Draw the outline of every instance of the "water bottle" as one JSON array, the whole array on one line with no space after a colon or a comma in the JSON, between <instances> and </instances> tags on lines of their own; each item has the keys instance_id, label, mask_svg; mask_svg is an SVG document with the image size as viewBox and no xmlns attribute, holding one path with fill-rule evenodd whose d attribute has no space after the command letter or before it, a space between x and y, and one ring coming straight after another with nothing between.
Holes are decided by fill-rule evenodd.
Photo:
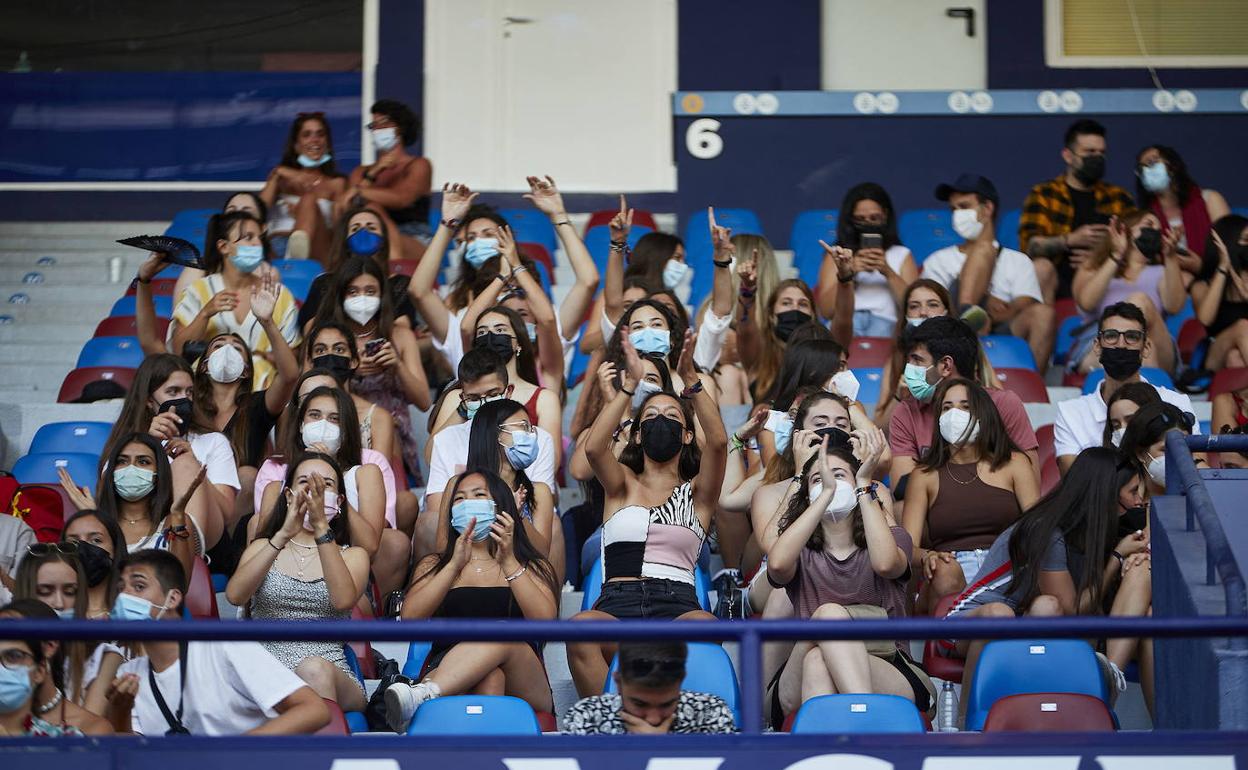
<instances>
[{"instance_id":1,"label":"water bottle","mask_svg":"<svg viewBox=\"0 0 1248 770\"><path fill-rule=\"evenodd\" d=\"M957 732L958 706L958 699L953 684L948 681L944 681L938 698L938 714L939 732Z\"/></svg>"}]
</instances>

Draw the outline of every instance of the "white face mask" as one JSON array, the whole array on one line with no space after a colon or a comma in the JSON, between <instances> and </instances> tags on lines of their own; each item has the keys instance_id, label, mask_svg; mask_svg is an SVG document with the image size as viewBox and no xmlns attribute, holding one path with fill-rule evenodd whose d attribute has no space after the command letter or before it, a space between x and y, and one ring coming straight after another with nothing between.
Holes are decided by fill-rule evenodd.
<instances>
[{"instance_id":1,"label":"white face mask","mask_svg":"<svg viewBox=\"0 0 1248 770\"><path fill-rule=\"evenodd\" d=\"M637 384L632 400L631 406L634 410L640 407L644 400L652 394L657 393L662 391L662 386L643 380Z\"/></svg>"},{"instance_id":2,"label":"white face mask","mask_svg":"<svg viewBox=\"0 0 1248 770\"><path fill-rule=\"evenodd\" d=\"M305 423L301 426L301 435L305 448L309 447L314 444L322 444L331 454L336 454L341 445L341 431L339 426L324 419Z\"/></svg>"},{"instance_id":3,"label":"white face mask","mask_svg":"<svg viewBox=\"0 0 1248 770\"><path fill-rule=\"evenodd\" d=\"M830 382L831 392L838 394L852 401L856 401L857 396L860 389L860 383L854 374L851 370L846 369L838 372L832 377Z\"/></svg>"},{"instance_id":4,"label":"white face mask","mask_svg":"<svg viewBox=\"0 0 1248 770\"><path fill-rule=\"evenodd\" d=\"M1156 457L1150 456L1150 460L1147 466L1147 472L1151 480L1155 483L1164 487L1166 482L1165 463L1165 458L1164 453Z\"/></svg>"},{"instance_id":5,"label":"white face mask","mask_svg":"<svg viewBox=\"0 0 1248 770\"><path fill-rule=\"evenodd\" d=\"M398 141L397 130L393 127L387 127L385 128L373 129L370 133L375 148L381 152L386 152L395 147Z\"/></svg>"},{"instance_id":6,"label":"white face mask","mask_svg":"<svg viewBox=\"0 0 1248 770\"><path fill-rule=\"evenodd\" d=\"M824 518L834 523L844 519L858 506L853 486L846 481L837 479L832 498L825 511ZM823 483L816 483L810 487L810 496L811 500L817 499L823 492Z\"/></svg>"},{"instance_id":7,"label":"white face mask","mask_svg":"<svg viewBox=\"0 0 1248 770\"><path fill-rule=\"evenodd\" d=\"M1125 428L1120 428L1113 431L1111 435L1111 444L1115 447L1120 447L1125 432Z\"/></svg>"},{"instance_id":8,"label":"white face mask","mask_svg":"<svg viewBox=\"0 0 1248 770\"><path fill-rule=\"evenodd\" d=\"M665 265L662 276L665 287L670 290L675 289L690 270L689 266L687 263L674 259L669 259Z\"/></svg>"},{"instance_id":9,"label":"white face mask","mask_svg":"<svg viewBox=\"0 0 1248 770\"><path fill-rule=\"evenodd\" d=\"M959 236L966 240L973 240L979 237L984 229L984 224L978 220L978 208L974 209L955 209L952 213L952 227Z\"/></svg>"},{"instance_id":10,"label":"white face mask","mask_svg":"<svg viewBox=\"0 0 1248 770\"><path fill-rule=\"evenodd\" d=\"M344 311L355 323L363 325L369 322L378 312L381 302L380 298L376 296L359 295L346 299L343 304Z\"/></svg>"},{"instance_id":11,"label":"white face mask","mask_svg":"<svg viewBox=\"0 0 1248 770\"><path fill-rule=\"evenodd\" d=\"M955 445L963 445L975 441L979 434L979 425L977 421L973 421L969 411L957 408L953 408L941 414L939 421L939 427L942 437L949 443Z\"/></svg>"},{"instance_id":12,"label":"white face mask","mask_svg":"<svg viewBox=\"0 0 1248 770\"><path fill-rule=\"evenodd\" d=\"M208 373L211 379L219 383L226 384L235 382L242 376L245 366L245 362L241 353L232 345L226 344L214 351L209 356L206 363Z\"/></svg>"}]
</instances>

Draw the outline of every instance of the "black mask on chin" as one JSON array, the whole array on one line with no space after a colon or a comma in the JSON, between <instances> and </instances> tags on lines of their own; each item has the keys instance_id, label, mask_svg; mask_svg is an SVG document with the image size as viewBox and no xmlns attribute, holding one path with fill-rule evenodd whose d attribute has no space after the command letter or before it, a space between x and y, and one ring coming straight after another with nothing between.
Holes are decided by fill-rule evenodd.
<instances>
[{"instance_id":1,"label":"black mask on chin","mask_svg":"<svg viewBox=\"0 0 1248 770\"><path fill-rule=\"evenodd\" d=\"M1142 359L1142 351L1125 348L1102 348L1100 360L1106 374L1110 378L1117 381L1123 381L1137 373L1141 367Z\"/></svg>"},{"instance_id":2,"label":"black mask on chin","mask_svg":"<svg viewBox=\"0 0 1248 770\"><path fill-rule=\"evenodd\" d=\"M1102 155L1091 155L1080 158L1080 166L1074 169L1074 175L1081 182L1089 185L1094 184L1103 178L1105 171L1105 157Z\"/></svg>"},{"instance_id":3,"label":"black mask on chin","mask_svg":"<svg viewBox=\"0 0 1248 770\"><path fill-rule=\"evenodd\" d=\"M77 548L78 557L83 567L88 586L95 587L111 576L114 564L112 556L102 548L86 541L77 541Z\"/></svg>"},{"instance_id":4,"label":"black mask on chin","mask_svg":"<svg viewBox=\"0 0 1248 770\"><path fill-rule=\"evenodd\" d=\"M778 339L786 343L792 333L800 326L814 319L811 315L800 310L787 310L776 315L776 320L773 330Z\"/></svg>"},{"instance_id":5,"label":"black mask on chin","mask_svg":"<svg viewBox=\"0 0 1248 770\"><path fill-rule=\"evenodd\" d=\"M184 397L183 398L171 399L159 404L157 410L157 414L172 411L181 420L180 427L180 434L185 436L191 425L193 414L193 405L190 398Z\"/></svg>"},{"instance_id":6,"label":"black mask on chin","mask_svg":"<svg viewBox=\"0 0 1248 770\"><path fill-rule=\"evenodd\" d=\"M325 354L311 359L312 367L326 369L332 374L337 382L342 386L352 374L351 359L345 356L334 354Z\"/></svg>"},{"instance_id":7,"label":"black mask on chin","mask_svg":"<svg viewBox=\"0 0 1248 770\"><path fill-rule=\"evenodd\" d=\"M663 463L669 461L679 453L683 446L683 437L684 427L680 422L664 415L658 415L643 422L640 427L641 446L645 455L655 462Z\"/></svg>"}]
</instances>

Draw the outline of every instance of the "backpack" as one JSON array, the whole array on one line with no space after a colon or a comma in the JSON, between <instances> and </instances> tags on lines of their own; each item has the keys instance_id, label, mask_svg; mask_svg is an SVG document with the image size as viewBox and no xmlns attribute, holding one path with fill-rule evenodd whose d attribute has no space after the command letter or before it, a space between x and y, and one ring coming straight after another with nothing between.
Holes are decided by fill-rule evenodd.
<instances>
[{"instance_id":1,"label":"backpack","mask_svg":"<svg viewBox=\"0 0 1248 770\"><path fill-rule=\"evenodd\" d=\"M11 499L7 512L15 517L23 520L34 532L38 541L45 543L54 543L59 541L64 524L64 510L63 501L59 492L49 486L33 484L23 484L18 486ZM0 490L0 498L4 494Z\"/></svg>"}]
</instances>

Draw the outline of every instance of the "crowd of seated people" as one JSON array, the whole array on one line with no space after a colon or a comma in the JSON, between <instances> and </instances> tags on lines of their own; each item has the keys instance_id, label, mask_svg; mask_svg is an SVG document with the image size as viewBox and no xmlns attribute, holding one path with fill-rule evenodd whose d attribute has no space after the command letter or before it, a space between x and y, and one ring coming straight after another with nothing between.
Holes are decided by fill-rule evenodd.
<instances>
[{"instance_id":1,"label":"crowd of seated people","mask_svg":"<svg viewBox=\"0 0 1248 770\"><path fill-rule=\"evenodd\" d=\"M817 286L784 274L767 239L721 226L708 211L710 260L693 265L679 236L654 231L630 240L636 214L623 198L607 222L609 252L591 256L553 178L530 176L528 200L548 221L575 282L558 303L508 219L463 182L444 186L437 226L429 227L431 164L405 150L417 137L418 119L399 102L376 103L368 127L379 159L343 174L323 114L301 114L292 122L282 159L260 190L235 193L208 223L203 270L182 270L167 335L158 335L152 283L168 261L152 253L136 275L136 322L144 351L92 480L60 474L73 513L58 542L37 542L22 521L0 515L0 595L3 617L179 621L196 570L215 573L243 619L558 619L563 585L601 579L575 622L626 619L701 621L752 616L846 621L933 614L943 602L953 616L1150 615L1149 498L1164 492L1166 435L1199 432L1190 398L1157 378L1185 365L1167 323L1189 300L1209 339L1203 369L1248 366L1248 226L1216 192L1198 187L1175 149L1151 145L1137 155L1137 197L1104 180L1107 132L1093 120L1075 121L1060 144L1063 173L1034 187L1023 203L1017 251L1000 244L1002 199L989 177L969 172L934 188L960 241L929 255L912 253L898 236L898 212L880 184L855 184L840 203L835 243L824 243ZM0 640L0 732L27 735L300 733L322 728L329 700L345 711L364 711L368 697L341 643L42 641ZM568 671L582 700L565 720L570 733L724 732L734 728L721 700L682 691L684 645L568 644ZM808 699L835 693L894 693L933 715L937 690L906 642L813 640L765 645L766 712L777 729ZM555 708L540 642L439 642L417 675L386 680L379 704L391 729L404 731L427 702L456 694L515 695L540 713ZM1102 377L1086 395L1056 403L1051 448L1041 442L1022 399L996 376L985 337L1019 337L1042 375L1053 361L1063 306L1080 320L1062 366ZM1147 640L1094 640L1112 682L1135 661L1152 706L1152 646ZM876 401L864 401L854 358L864 337L888 347ZM1241 432L1248 423L1248 378L1212 403L1215 430ZM275 258L318 260L326 269L302 299L283 286ZM973 671L984 642L960 640L939 645ZM712 274L709 296L680 299L693 271ZM713 579L715 607L701 595L711 549L724 566ZM586 494L575 508L559 495L574 483ZM570 377L577 352L589 358L582 377ZM618 694L602 695L614 659ZM1044 473L1045 448L1056 457L1057 475ZM1244 456L1226 453L1220 463L1243 468Z\"/></svg>"}]
</instances>

